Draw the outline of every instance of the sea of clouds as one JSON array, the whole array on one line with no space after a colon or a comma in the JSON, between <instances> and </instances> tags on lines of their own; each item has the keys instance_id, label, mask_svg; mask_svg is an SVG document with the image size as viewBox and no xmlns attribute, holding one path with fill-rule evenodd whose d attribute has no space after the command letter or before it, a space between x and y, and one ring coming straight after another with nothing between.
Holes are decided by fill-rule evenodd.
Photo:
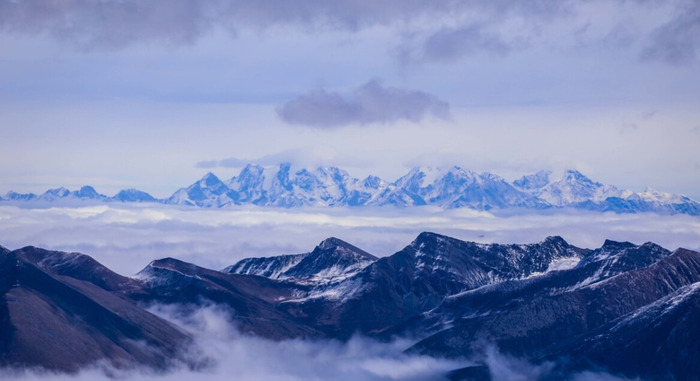
<instances>
[{"instance_id":1,"label":"sea of clouds","mask_svg":"<svg viewBox=\"0 0 700 381\"><path fill-rule=\"evenodd\" d=\"M80 252L91 256L120 274L132 276L154 259L172 257L213 269L221 269L247 257L310 252L323 239L333 236L344 240L379 257L391 255L409 244L420 232L430 231L465 240L487 243L534 243L552 235L559 235L572 244L586 248L599 248L606 239L631 242L638 244L651 241L671 250L681 247L700 251L700 218L685 215L665 216L650 214L624 214L570 211L502 215L465 209L445 210L430 207L359 209L346 208L300 209L245 207L209 210L197 208L181 208L156 204L98 204L92 205L27 208L16 205L0 205L0 245L13 249L31 245L48 249Z\"/></svg>"}]
</instances>

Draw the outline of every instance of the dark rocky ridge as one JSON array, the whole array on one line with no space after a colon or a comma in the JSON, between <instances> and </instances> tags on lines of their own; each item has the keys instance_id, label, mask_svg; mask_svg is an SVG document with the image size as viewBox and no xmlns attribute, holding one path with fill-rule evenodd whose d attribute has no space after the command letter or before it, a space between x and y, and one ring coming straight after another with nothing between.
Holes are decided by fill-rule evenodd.
<instances>
[{"instance_id":1,"label":"dark rocky ridge","mask_svg":"<svg viewBox=\"0 0 700 381\"><path fill-rule=\"evenodd\" d=\"M252 258L244 259L231 266L227 267L223 271L231 274L256 275L274 279L282 279L293 278L299 280L331 281L341 279L355 274L378 259L374 256L346 242L334 237L330 237L319 244L312 252L301 254L286 255L274 257Z\"/></svg>"},{"instance_id":2,"label":"dark rocky ridge","mask_svg":"<svg viewBox=\"0 0 700 381\"><path fill-rule=\"evenodd\" d=\"M357 333L382 340L397 336L410 336L421 339L409 351L443 357L471 357L477 360L476 366L451 373L453 379L489 379L488 368L478 363L485 344L497 346L501 352L535 363L550 361L556 364L549 378L558 380L581 370L606 370L627 376L654 380L697 379L700 333L696 326L700 305L700 253L682 249L671 252L652 243L641 244L607 241L596 250L576 248L559 237L549 237L539 243L523 245L480 244L424 232L405 248L390 257L378 258L336 238L328 238L308 254L244 260L226 271L214 271L168 257L151 263L133 279L118 275L82 254L53 252L30 247L12 251L0 247L0 290L3 298L0 307L0 359L4 365L28 365L71 371L102 358L121 366L136 363L165 368L189 342L187 336L141 307L156 304L182 305L184 313L211 303L227 307L231 319L243 332L276 340L291 338L325 338L345 340ZM152 349L146 354L130 343L135 340L148 342ZM318 277L330 268L337 277Z\"/></svg>"}]
</instances>

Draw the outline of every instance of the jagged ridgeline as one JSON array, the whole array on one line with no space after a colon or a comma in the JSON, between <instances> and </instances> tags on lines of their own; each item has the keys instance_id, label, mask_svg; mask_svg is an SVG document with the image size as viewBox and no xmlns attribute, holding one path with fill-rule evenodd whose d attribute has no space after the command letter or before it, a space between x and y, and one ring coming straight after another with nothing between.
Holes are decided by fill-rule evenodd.
<instances>
[{"instance_id":1,"label":"jagged ridgeline","mask_svg":"<svg viewBox=\"0 0 700 381\"><path fill-rule=\"evenodd\" d=\"M271 339L331 339L345 341L358 334L382 341L401 336L416 339L407 352L446 358L471 358L475 366L451 372L452 379L490 379L489 368L480 363L486 347L495 346L504 353L535 363L551 363L551 379L562 379L583 371L603 371L627 377L655 380L698 380L700 367L700 253L683 249L670 251L650 242L639 245L626 242L605 241L599 249L576 248L560 237L550 237L534 244L481 244L425 232L396 254L379 258L335 237L328 238L307 253L243 259L222 270L207 269L169 257L154 261L133 277L119 276L86 255L45 250L31 246L12 251L0 246L0 363L7 367L37 367L71 372L101 360L123 368L142 364L159 370L189 360L185 355L195 343L187 334L143 308L154 305L186 306L183 311L195 311L202 305L225 305L229 320L245 333Z\"/></svg>"},{"instance_id":2,"label":"jagged ridgeline","mask_svg":"<svg viewBox=\"0 0 700 381\"><path fill-rule=\"evenodd\" d=\"M156 202L168 204L215 208L243 205L273 206L286 208L310 206L338 207L396 206L401 207L431 205L446 208L468 208L476 210L542 210L564 208L625 213L649 212L665 214L680 214L700 215L700 204L690 198L649 189L643 192L625 190L593 181L577 171L567 170L561 178L552 181L550 172L542 171L510 182L492 173L477 173L457 167L445 168L416 167L392 183L373 176L359 179L336 167L320 167L314 170L293 170L289 164L282 164L278 167L265 167L249 164L236 176L224 181L212 173L206 174L202 179L187 187L179 189L168 199L156 199L147 193L133 189L124 190L111 197L100 194L88 185L77 191L60 188L50 190L41 195L10 192L0 199L9 202L54 202L64 200L94 200L102 202Z\"/></svg>"}]
</instances>

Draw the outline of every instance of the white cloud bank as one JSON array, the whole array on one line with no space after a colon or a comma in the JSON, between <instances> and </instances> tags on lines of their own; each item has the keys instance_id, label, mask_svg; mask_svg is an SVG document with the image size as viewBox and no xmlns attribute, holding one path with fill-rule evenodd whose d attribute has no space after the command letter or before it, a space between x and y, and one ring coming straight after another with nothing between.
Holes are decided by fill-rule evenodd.
<instances>
[{"instance_id":1,"label":"white cloud bank","mask_svg":"<svg viewBox=\"0 0 700 381\"><path fill-rule=\"evenodd\" d=\"M432 231L464 240L490 243L537 243L549 235L559 235L572 244L587 248L599 248L605 239L628 241L638 244L651 241L673 250L679 247L700 251L700 218L688 216L663 216L651 214L622 214L560 211L540 214L500 215L463 209L445 211L428 207L405 209L388 208L286 209L247 207L213 210L203 210L196 208L180 208L155 204L134 205L117 204L78 207L55 207L43 209L25 209L8 205L0 205L0 244L12 250L28 245L67 251L77 251L91 256L120 274L133 275L154 259L173 257L209 268L220 269L247 257L309 252L323 239L334 235L378 256L390 255L406 246L422 231Z\"/></svg>"},{"instance_id":2,"label":"white cloud bank","mask_svg":"<svg viewBox=\"0 0 700 381\"><path fill-rule=\"evenodd\" d=\"M160 374L146 369L116 370L106 366L96 366L71 375L32 371L0 373L22 381L105 380L124 379L141 381L172 380L230 380L233 376L236 380L277 381L323 381L327 380L348 381L378 381L447 380L446 376L450 371L473 365L471 360L448 360L402 352L412 343L406 340L383 343L357 336L345 343L327 340L316 341L288 340L277 342L243 335L227 320L228 312L215 306L204 307L191 315L183 316L175 307L159 306L151 311L171 321L192 335L196 343L190 355L201 360L205 366L197 370L181 367ZM545 376L554 368L552 363L537 365L501 354L495 347L489 347L484 355L484 363L488 366L494 380L533 381ZM585 372L573 376L572 380L579 381L595 380L624 381L619 378L605 374Z\"/></svg>"}]
</instances>

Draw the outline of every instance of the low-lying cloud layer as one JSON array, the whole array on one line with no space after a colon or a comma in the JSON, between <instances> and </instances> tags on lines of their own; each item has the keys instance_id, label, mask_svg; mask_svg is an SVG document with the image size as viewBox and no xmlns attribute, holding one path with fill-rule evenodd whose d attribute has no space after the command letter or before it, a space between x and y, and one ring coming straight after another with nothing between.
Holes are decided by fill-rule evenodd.
<instances>
[{"instance_id":1,"label":"low-lying cloud layer","mask_svg":"<svg viewBox=\"0 0 700 381\"><path fill-rule=\"evenodd\" d=\"M428 115L432 115L446 120L450 116L449 105L435 96L421 91L409 90L384 86L379 80L372 80L357 88L348 96L323 89L316 89L290 100L279 107L277 113L287 123L319 128L335 128L353 124L390 123L402 120L418 122Z\"/></svg>"},{"instance_id":2,"label":"low-lying cloud layer","mask_svg":"<svg viewBox=\"0 0 700 381\"><path fill-rule=\"evenodd\" d=\"M199 359L203 366L195 371L184 366L165 373L155 373L146 369L116 370L104 365L85 370L75 375L66 375L36 372L0 373L0 376L8 375L24 381L95 380L125 379L132 380L228 380L232 378L245 381L323 381L327 380L348 381L400 381L446 380L450 371L474 365L473 361L465 359L448 360L402 352L411 345L411 341L399 339L386 344L362 337L355 337L345 343L327 340L314 341L288 340L277 342L241 334L228 319L229 313L219 307L213 305L204 307L189 315L183 315L176 306L156 306L151 311L169 320L193 336L196 342L188 355L193 359ZM494 380L535 381L547 375L553 367L552 363L537 365L501 354L497 348L490 346L478 361L487 365ZM574 376L573 381L603 380L608 381L623 381L607 374L585 372Z\"/></svg>"},{"instance_id":3,"label":"low-lying cloud layer","mask_svg":"<svg viewBox=\"0 0 700 381\"><path fill-rule=\"evenodd\" d=\"M194 208L180 208L155 204L101 204L81 207L54 207L43 209L25 209L9 205L0 205L0 245L13 249L31 245L52 249L81 252L92 256L107 266L124 275L133 275L154 259L173 257L209 268L220 269L247 257L309 252L323 239L334 235L378 256L389 256L407 245L422 231L432 231L468 241L506 243L534 243L552 235L559 235L574 245L590 248L600 247L605 239L640 243L652 241L672 250L681 247L700 251L700 219L688 216L662 216L651 214L623 214L558 211L547 214L499 215L462 209L444 211L436 208L424 207L407 209L383 208L354 209L348 208L298 210L250 207L210 210Z\"/></svg>"}]
</instances>

